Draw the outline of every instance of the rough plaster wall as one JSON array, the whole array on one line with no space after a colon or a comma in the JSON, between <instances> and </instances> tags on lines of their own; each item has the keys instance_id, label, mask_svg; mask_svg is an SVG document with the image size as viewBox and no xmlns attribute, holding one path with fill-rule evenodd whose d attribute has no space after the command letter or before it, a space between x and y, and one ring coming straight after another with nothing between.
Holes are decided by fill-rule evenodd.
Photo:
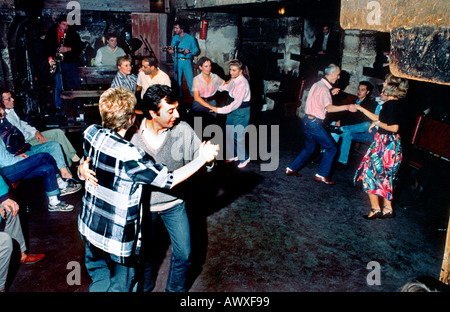
<instances>
[{"instance_id":1,"label":"rough plaster wall","mask_svg":"<svg viewBox=\"0 0 450 312\"><path fill-rule=\"evenodd\" d=\"M356 94L356 91L360 80L372 80L372 83L377 83L372 78L363 76L363 67L372 67L375 61L376 55L376 46L375 33L371 31L351 30L345 30L344 36L342 60L341 64L342 70L348 72L350 75L350 79L349 84L345 90L345 92L352 94Z\"/></svg>"},{"instance_id":2,"label":"rough plaster wall","mask_svg":"<svg viewBox=\"0 0 450 312\"><path fill-rule=\"evenodd\" d=\"M1 63L0 62L1 69L1 73L3 76L0 82L1 86L5 86L9 89L13 90L13 79L11 67L10 56L9 51L8 40L7 36L10 25L13 20L15 13L13 9L13 1L5 1L0 4L0 45Z\"/></svg>"},{"instance_id":3,"label":"rough plaster wall","mask_svg":"<svg viewBox=\"0 0 450 312\"><path fill-rule=\"evenodd\" d=\"M284 53L284 59L278 60L278 65L281 71L285 73L290 73L296 76L300 75L299 71L300 61L292 60L291 58L293 54L297 55L301 55L301 42L302 38L301 33L303 19L299 18L285 18L284 22L288 23L287 24L287 30L285 36L280 36L278 41L279 45L279 48L277 52Z\"/></svg>"},{"instance_id":4,"label":"rough plaster wall","mask_svg":"<svg viewBox=\"0 0 450 312\"><path fill-rule=\"evenodd\" d=\"M202 40L196 35L198 41L201 52L197 58L204 56L209 57L212 61L218 64L227 74L228 68L227 64L235 57L237 49L237 45L238 31L237 26L227 26L225 27L208 29L207 37L206 40Z\"/></svg>"}]
</instances>

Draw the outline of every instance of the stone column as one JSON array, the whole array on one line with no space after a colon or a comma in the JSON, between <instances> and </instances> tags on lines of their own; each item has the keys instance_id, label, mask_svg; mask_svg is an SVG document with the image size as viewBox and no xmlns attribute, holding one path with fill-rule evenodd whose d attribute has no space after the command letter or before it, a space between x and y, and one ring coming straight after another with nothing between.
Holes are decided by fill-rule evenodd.
<instances>
[{"instance_id":1,"label":"stone column","mask_svg":"<svg viewBox=\"0 0 450 312\"><path fill-rule=\"evenodd\" d=\"M366 80L370 81L375 85L379 83L379 79L363 76L363 67L373 67L376 57L377 52L376 49L376 39L374 31L358 30L345 30L344 34L341 70L350 73L350 79L349 84L344 91L348 93L356 95L356 91L359 83L359 81Z\"/></svg>"}]
</instances>

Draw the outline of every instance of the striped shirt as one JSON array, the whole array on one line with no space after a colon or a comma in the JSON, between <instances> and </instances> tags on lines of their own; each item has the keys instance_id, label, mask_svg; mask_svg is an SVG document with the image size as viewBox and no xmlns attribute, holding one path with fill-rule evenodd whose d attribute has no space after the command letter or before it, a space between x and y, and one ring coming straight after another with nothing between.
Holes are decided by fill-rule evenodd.
<instances>
[{"instance_id":1,"label":"striped shirt","mask_svg":"<svg viewBox=\"0 0 450 312\"><path fill-rule=\"evenodd\" d=\"M91 157L91 169L95 171L98 182L97 187L87 183L81 211L78 220L78 227L81 235L94 246L110 254L113 260L119 263L126 263L127 258L139 252L140 244L140 225L141 217L140 204L142 189L142 184L149 184L162 188L170 188L173 178L172 174L165 166L156 164L141 150L120 136L115 131L96 125L91 125L84 133L84 157Z\"/></svg>"},{"instance_id":2,"label":"striped shirt","mask_svg":"<svg viewBox=\"0 0 450 312\"><path fill-rule=\"evenodd\" d=\"M119 71L118 71L110 86L112 88L117 87L121 87L125 89L134 93L136 92L137 84L137 77L133 74L128 75L126 76Z\"/></svg>"}]
</instances>

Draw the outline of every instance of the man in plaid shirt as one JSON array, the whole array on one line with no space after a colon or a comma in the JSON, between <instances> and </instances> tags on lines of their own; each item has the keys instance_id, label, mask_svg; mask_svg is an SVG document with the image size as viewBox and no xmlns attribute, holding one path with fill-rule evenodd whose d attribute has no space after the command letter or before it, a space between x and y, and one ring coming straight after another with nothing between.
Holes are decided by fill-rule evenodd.
<instances>
[{"instance_id":1,"label":"man in plaid shirt","mask_svg":"<svg viewBox=\"0 0 450 312\"><path fill-rule=\"evenodd\" d=\"M83 177L87 177L86 190L79 218L79 230L86 242L86 251L85 260L87 270L92 279L89 291L131 291L133 287L136 259L140 246L140 202L143 183L163 188L170 188L185 180L217 155L218 146L207 143L203 143L199 151L199 156L184 167L171 172L163 165L155 164L143 151L124 139L127 130L134 122L134 111L136 100L134 94L121 88L111 88L104 92L100 98L99 107L103 126L91 125L84 133L84 156L87 160L81 164L79 170Z\"/></svg>"}]
</instances>

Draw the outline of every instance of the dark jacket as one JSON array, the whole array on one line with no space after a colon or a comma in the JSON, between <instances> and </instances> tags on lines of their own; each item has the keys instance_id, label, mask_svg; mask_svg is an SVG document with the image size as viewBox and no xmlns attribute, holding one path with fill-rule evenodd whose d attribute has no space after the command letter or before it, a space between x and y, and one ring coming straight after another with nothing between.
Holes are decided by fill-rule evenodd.
<instances>
[{"instance_id":1,"label":"dark jacket","mask_svg":"<svg viewBox=\"0 0 450 312\"><path fill-rule=\"evenodd\" d=\"M70 26L67 31L64 46L73 48L68 52L64 53L64 57L63 62L68 63L78 63L79 57L82 51L83 46L80 37L73 27ZM46 35L45 40L45 47L47 50L47 57L55 57L57 51L59 47L58 39L57 24L53 24L49 29Z\"/></svg>"},{"instance_id":2,"label":"dark jacket","mask_svg":"<svg viewBox=\"0 0 450 312\"><path fill-rule=\"evenodd\" d=\"M342 115L340 126L351 125L356 124L368 121L371 121L371 119L367 117L364 113L358 111L354 113L350 112L345 112ZM368 97L366 97L360 104L360 106L368 110L373 113L375 113L378 103L373 100L372 98Z\"/></svg>"}]
</instances>

